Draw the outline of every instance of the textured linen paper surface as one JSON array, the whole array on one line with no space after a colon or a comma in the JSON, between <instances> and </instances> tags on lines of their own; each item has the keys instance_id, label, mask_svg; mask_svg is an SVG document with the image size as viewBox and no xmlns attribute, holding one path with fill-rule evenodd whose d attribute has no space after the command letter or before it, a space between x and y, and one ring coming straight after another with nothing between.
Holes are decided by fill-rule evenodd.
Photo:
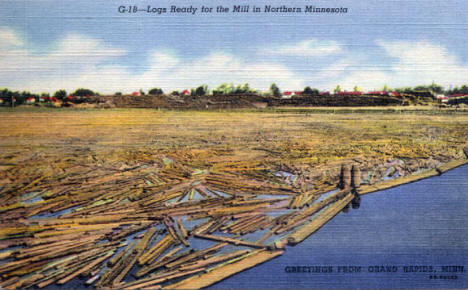
<instances>
[{"instance_id":1,"label":"textured linen paper surface","mask_svg":"<svg viewBox=\"0 0 468 290\"><path fill-rule=\"evenodd\" d=\"M334 0L171 1L167 0L60 1L0 0L0 289L77 289L92 287L109 289L174 288L245 288L388 289L467 288L468 232L468 165L468 50L466 44L468 9L466 1Z\"/></svg>"}]
</instances>

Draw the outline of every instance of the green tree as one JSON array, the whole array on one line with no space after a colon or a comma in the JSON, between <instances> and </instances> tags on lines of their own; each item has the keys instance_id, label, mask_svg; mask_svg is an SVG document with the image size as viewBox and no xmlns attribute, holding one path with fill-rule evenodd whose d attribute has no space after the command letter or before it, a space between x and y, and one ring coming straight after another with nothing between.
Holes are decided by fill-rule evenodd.
<instances>
[{"instance_id":1,"label":"green tree","mask_svg":"<svg viewBox=\"0 0 468 290\"><path fill-rule=\"evenodd\" d=\"M148 93L148 94L153 95L161 95L163 94L163 90L160 88L153 88L149 90Z\"/></svg>"},{"instance_id":2,"label":"green tree","mask_svg":"<svg viewBox=\"0 0 468 290\"><path fill-rule=\"evenodd\" d=\"M460 87L456 87L452 89L447 91L447 94L468 94L468 86L465 84L464 84Z\"/></svg>"},{"instance_id":3,"label":"green tree","mask_svg":"<svg viewBox=\"0 0 468 290\"><path fill-rule=\"evenodd\" d=\"M387 91L385 92L392 91L392 89L391 88L386 85L388 84L385 84L381 89L381 91Z\"/></svg>"},{"instance_id":4,"label":"green tree","mask_svg":"<svg viewBox=\"0 0 468 290\"><path fill-rule=\"evenodd\" d=\"M76 90L70 95L75 96L83 97L88 96L92 96L96 95L96 93L89 89L84 88L80 88Z\"/></svg>"},{"instance_id":5,"label":"green tree","mask_svg":"<svg viewBox=\"0 0 468 290\"><path fill-rule=\"evenodd\" d=\"M353 91L356 92L362 92L362 89L360 87L356 86L354 86Z\"/></svg>"},{"instance_id":6,"label":"green tree","mask_svg":"<svg viewBox=\"0 0 468 290\"><path fill-rule=\"evenodd\" d=\"M251 93L253 91L250 87L248 83L245 83L242 87L242 89L241 89L243 93Z\"/></svg>"},{"instance_id":7,"label":"green tree","mask_svg":"<svg viewBox=\"0 0 468 290\"><path fill-rule=\"evenodd\" d=\"M466 85L462 85L460 89L459 93L464 94L468 94L468 86Z\"/></svg>"},{"instance_id":8,"label":"green tree","mask_svg":"<svg viewBox=\"0 0 468 290\"><path fill-rule=\"evenodd\" d=\"M176 90L173 91L169 94L175 96L177 96L181 94Z\"/></svg>"},{"instance_id":9,"label":"green tree","mask_svg":"<svg viewBox=\"0 0 468 290\"><path fill-rule=\"evenodd\" d=\"M223 83L219 85L214 91L214 94L216 91L216 94L227 94L228 85L227 83Z\"/></svg>"},{"instance_id":10,"label":"green tree","mask_svg":"<svg viewBox=\"0 0 468 290\"><path fill-rule=\"evenodd\" d=\"M402 93L409 93L413 91L414 90L410 87L401 87L403 88L399 88L393 89L397 92Z\"/></svg>"},{"instance_id":11,"label":"green tree","mask_svg":"<svg viewBox=\"0 0 468 290\"><path fill-rule=\"evenodd\" d=\"M311 86L306 86L303 91L302 93L305 95L319 95L319 90L314 88L309 87Z\"/></svg>"},{"instance_id":12,"label":"green tree","mask_svg":"<svg viewBox=\"0 0 468 290\"><path fill-rule=\"evenodd\" d=\"M427 91L428 89L428 87L424 85L419 85L413 88L415 89L413 90L418 91Z\"/></svg>"},{"instance_id":13,"label":"green tree","mask_svg":"<svg viewBox=\"0 0 468 290\"><path fill-rule=\"evenodd\" d=\"M67 92L65 90L61 89L61 90L56 91L53 96L54 97L60 100L64 99L67 95Z\"/></svg>"},{"instance_id":14,"label":"green tree","mask_svg":"<svg viewBox=\"0 0 468 290\"><path fill-rule=\"evenodd\" d=\"M122 92L118 91L117 93L116 91L114 95L119 96L123 95L122 94Z\"/></svg>"},{"instance_id":15,"label":"green tree","mask_svg":"<svg viewBox=\"0 0 468 290\"><path fill-rule=\"evenodd\" d=\"M280 97L281 96L281 92L277 85L274 83L272 83L270 87L270 91L272 95L276 97Z\"/></svg>"},{"instance_id":16,"label":"green tree","mask_svg":"<svg viewBox=\"0 0 468 290\"><path fill-rule=\"evenodd\" d=\"M333 91L335 94L338 93L342 92L342 89L340 85L337 85Z\"/></svg>"},{"instance_id":17,"label":"green tree","mask_svg":"<svg viewBox=\"0 0 468 290\"><path fill-rule=\"evenodd\" d=\"M142 95L145 95L145 92L140 88L139 92L141 96Z\"/></svg>"},{"instance_id":18,"label":"green tree","mask_svg":"<svg viewBox=\"0 0 468 290\"><path fill-rule=\"evenodd\" d=\"M194 92L194 95L197 96L203 96L207 94L208 93L208 89L207 85L202 85L198 87L197 87Z\"/></svg>"},{"instance_id":19,"label":"green tree","mask_svg":"<svg viewBox=\"0 0 468 290\"><path fill-rule=\"evenodd\" d=\"M438 94L442 94L444 90L444 89L441 85L435 84L433 81L430 86L429 87L429 88L433 93Z\"/></svg>"}]
</instances>

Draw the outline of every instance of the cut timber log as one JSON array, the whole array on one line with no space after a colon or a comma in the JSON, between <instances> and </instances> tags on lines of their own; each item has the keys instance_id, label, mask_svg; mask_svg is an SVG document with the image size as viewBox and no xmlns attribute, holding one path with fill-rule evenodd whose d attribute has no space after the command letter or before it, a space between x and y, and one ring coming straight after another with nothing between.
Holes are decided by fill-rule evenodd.
<instances>
[{"instance_id":1,"label":"cut timber log","mask_svg":"<svg viewBox=\"0 0 468 290\"><path fill-rule=\"evenodd\" d=\"M140 270L135 273L135 277L139 278L147 274L148 273L153 271L164 266L169 263L173 262L178 259L189 255L193 253L194 251L195 250L191 249L178 255L174 256L178 251L180 251L181 247L176 247L178 248L173 249L153 263L141 268Z\"/></svg>"},{"instance_id":2,"label":"cut timber log","mask_svg":"<svg viewBox=\"0 0 468 290\"><path fill-rule=\"evenodd\" d=\"M149 261L157 259L164 251L174 244L175 241L173 240L172 236L168 234L155 245L150 249L139 257L138 262L141 265L148 263Z\"/></svg>"},{"instance_id":3,"label":"cut timber log","mask_svg":"<svg viewBox=\"0 0 468 290\"><path fill-rule=\"evenodd\" d=\"M220 255L213 256L205 260L198 261L191 264L183 265L178 268L183 271L192 270L200 268L205 267L222 262L236 258L240 256L242 256L250 252L249 250L240 250L228 254Z\"/></svg>"},{"instance_id":4,"label":"cut timber log","mask_svg":"<svg viewBox=\"0 0 468 290\"><path fill-rule=\"evenodd\" d=\"M127 259L128 263L111 283L112 285L116 285L120 283L131 269L132 269L134 265L142 254L144 250L147 246L150 240L155 233L156 231L154 227L151 227L145 234L143 238L139 241L134 250Z\"/></svg>"},{"instance_id":5,"label":"cut timber log","mask_svg":"<svg viewBox=\"0 0 468 290\"><path fill-rule=\"evenodd\" d=\"M340 200L331 205L326 209L324 211L321 215L299 229L290 235L288 236L287 240L289 245L295 245L301 242L317 230L337 214L354 198L354 195L350 193Z\"/></svg>"},{"instance_id":6,"label":"cut timber log","mask_svg":"<svg viewBox=\"0 0 468 290\"><path fill-rule=\"evenodd\" d=\"M273 251L273 252L262 250L258 250L235 259L235 261L216 268L206 273L188 278L176 283L167 286L165 289L198 289L210 286L211 285L237 273L265 262L283 254L284 251Z\"/></svg>"},{"instance_id":7,"label":"cut timber log","mask_svg":"<svg viewBox=\"0 0 468 290\"><path fill-rule=\"evenodd\" d=\"M240 240L231 238L204 234L194 234L194 237L211 240L229 243L235 245L246 246L259 249L271 248L271 246L245 241Z\"/></svg>"},{"instance_id":8,"label":"cut timber log","mask_svg":"<svg viewBox=\"0 0 468 290\"><path fill-rule=\"evenodd\" d=\"M134 281L130 283L123 284L117 285L119 289L127 289L125 290L139 289L150 286L152 289L157 288L161 288L157 284L162 283L178 278L193 274L198 273L205 270L205 268L198 268L198 269L187 271L182 271L176 270L161 274L157 274L149 277L145 279Z\"/></svg>"},{"instance_id":9,"label":"cut timber log","mask_svg":"<svg viewBox=\"0 0 468 290\"><path fill-rule=\"evenodd\" d=\"M97 265L101 263L111 256L113 255L114 251L112 250L108 252L103 256L97 259L86 266L66 277L58 281L57 284L62 285L60 284L64 284L72 279L76 277L82 273L87 271Z\"/></svg>"}]
</instances>

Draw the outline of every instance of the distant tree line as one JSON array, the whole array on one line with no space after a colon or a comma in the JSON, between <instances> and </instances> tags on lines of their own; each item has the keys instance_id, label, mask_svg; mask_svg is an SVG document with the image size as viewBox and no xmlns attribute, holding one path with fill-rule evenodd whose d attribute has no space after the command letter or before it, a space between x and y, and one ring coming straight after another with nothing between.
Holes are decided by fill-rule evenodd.
<instances>
[{"instance_id":1,"label":"distant tree line","mask_svg":"<svg viewBox=\"0 0 468 290\"><path fill-rule=\"evenodd\" d=\"M232 83L223 83L214 89L210 91L206 84L190 89L190 95L194 96L215 95L248 94L260 94L258 90L251 88L248 83L242 84L236 84ZM468 94L468 85L464 84L456 87L445 89L444 87L433 82L428 85L420 85L413 87L407 87L391 88L385 84L380 90L383 91L393 91L401 93L411 93L417 91L428 91L437 94L445 94L449 95L458 94ZM50 100L50 93L32 93L28 91L12 91L6 88L0 89L0 97L3 104L10 104L19 105L25 103L28 98L34 98L37 102L41 97L45 100ZM53 98L60 100L65 100L68 96L77 97L99 96L99 93L86 88L79 88L68 95L66 91L62 89L57 91L52 94ZM268 91L261 94L265 96L269 96L282 97L281 89L273 82ZM307 86L301 91L301 95L306 95L315 96L320 94L318 89ZM148 95L160 95L165 94L161 88L155 87L148 91ZM333 90L334 94L344 91L339 84ZM363 90L356 85L352 90L359 93ZM179 95L183 93L178 91L172 91L169 95ZM140 89L140 95L145 95L144 91ZM122 92L116 92L115 95L122 95Z\"/></svg>"},{"instance_id":2,"label":"distant tree line","mask_svg":"<svg viewBox=\"0 0 468 290\"><path fill-rule=\"evenodd\" d=\"M409 87L393 88L393 89L385 85L382 89L382 90L387 91L395 91L401 93L410 93L416 91L427 91L431 92L435 94L444 94L448 95L459 94L468 94L468 85L464 84L459 87L450 88L446 89L442 86L434 83L429 84L431 85L420 85L413 87Z\"/></svg>"}]
</instances>

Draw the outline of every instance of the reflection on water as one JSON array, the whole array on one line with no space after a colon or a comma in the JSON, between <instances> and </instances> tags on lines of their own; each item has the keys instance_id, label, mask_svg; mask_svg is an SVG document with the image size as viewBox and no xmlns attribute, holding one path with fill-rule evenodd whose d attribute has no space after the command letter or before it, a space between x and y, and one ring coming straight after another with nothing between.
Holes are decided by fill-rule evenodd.
<instances>
[{"instance_id":1,"label":"reflection on water","mask_svg":"<svg viewBox=\"0 0 468 290\"><path fill-rule=\"evenodd\" d=\"M342 211L345 213L348 213L350 208L355 209L359 209L361 203L361 199L360 195L355 192L354 195L354 197L351 202L344 207Z\"/></svg>"}]
</instances>

